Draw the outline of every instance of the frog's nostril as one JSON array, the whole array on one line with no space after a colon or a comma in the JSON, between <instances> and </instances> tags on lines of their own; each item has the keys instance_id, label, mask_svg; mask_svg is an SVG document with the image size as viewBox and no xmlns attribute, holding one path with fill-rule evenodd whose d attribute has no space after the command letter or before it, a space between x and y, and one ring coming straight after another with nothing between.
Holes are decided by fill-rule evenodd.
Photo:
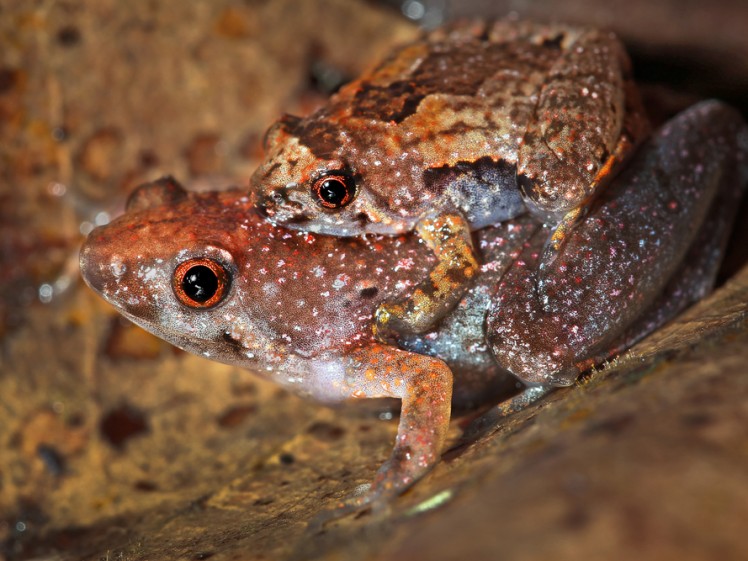
<instances>
[{"instance_id":1,"label":"frog's nostril","mask_svg":"<svg viewBox=\"0 0 748 561\"><path fill-rule=\"evenodd\" d=\"M268 196L267 196L260 199L257 204L257 209L261 215L268 217L273 216L277 208L277 205L274 199Z\"/></svg>"},{"instance_id":2,"label":"frog's nostril","mask_svg":"<svg viewBox=\"0 0 748 561\"><path fill-rule=\"evenodd\" d=\"M272 216L284 210L289 210L290 203L285 189L276 189L266 194L259 202L258 207L261 213L266 216Z\"/></svg>"}]
</instances>

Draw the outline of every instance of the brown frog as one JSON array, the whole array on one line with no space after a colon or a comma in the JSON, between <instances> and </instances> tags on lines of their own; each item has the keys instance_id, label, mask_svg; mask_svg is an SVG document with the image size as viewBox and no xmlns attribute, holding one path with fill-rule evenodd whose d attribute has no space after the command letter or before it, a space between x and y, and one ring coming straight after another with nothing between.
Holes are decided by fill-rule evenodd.
<instances>
[{"instance_id":1,"label":"brown frog","mask_svg":"<svg viewBox=\"0 0 748 561\"><path fill-rule=\"evenodd\" d=\"M259 194L258 207L276 224L329 235L394 234L415 230L438 259L430 274L407 299L387 302L378 308L375 330L380 340L428 330L457 303L480 267L470 232L528 212L553 227L540 266L548 266L554 260L567 233L613 173L648 131L624 49L613 33L558 25L541 25L528 22L502 21L465 23L433 31L420 40L394 51L387 59L341 89L320 109L304 119L285 115L266 134L266 158L251 179L252 189Z\"/></svg>"}]
</instances>

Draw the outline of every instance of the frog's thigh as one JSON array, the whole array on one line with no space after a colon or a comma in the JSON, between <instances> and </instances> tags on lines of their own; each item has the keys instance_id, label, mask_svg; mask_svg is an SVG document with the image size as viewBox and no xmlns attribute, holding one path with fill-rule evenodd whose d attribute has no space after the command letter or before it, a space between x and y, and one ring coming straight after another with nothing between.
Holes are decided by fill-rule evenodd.
<instances>
[{"instance_id":1,"label":"frog's thigh","mask_svg":"<svg viewBox=\"0 0 748 561\"><path fill-rule=\"evenodd\" d=\"M731 231L738 208L742 189L738 171L735 167L726 173L722 180L722 186L698 234L681 263L659 296L621 336L610 344L599 348L585 366L590 367L629 348L647 335L677 316L681 312L705 296L712 290Z\"/></svg>"},{"instance_id":2,"label":"frog's thigh","mask_svg":"<svg viewBox=\"0 0 748 561\"><path fill-rule=\"evenodd\" d=\"M416 230L428 247L434 251L438 261L426 279L417 285L408 299L400 302L389 302L381 305L374 316L376 321L374 331L378 339L386 341L398 333L404 334L423 333L431 328L459 302L470 282L478 271L478 258L473 247L470 226L460 214L454 213L425 218L417 224Z\"/></svg>"},{"instance_id":3,"label":"frog's thigh","mask_svg":"<svg viewBox=\"0 0 748 561\"><path fill-rule=\"evenodd\" d=\"M551 69L539 95L533 118L529 124L519 148L517 176L526 204L534 214L545 219L558 219L566 212L580 205L591 196L606 173L638 140L630 138L626 131L630 127L637 136L643 133L642 117L637 103L628 103L627 94L636 102L635 88L631 88L626 76L629 63L622 45L607 32L589 31L564 48L558 60ZM631 127L623 126L628 117Z\"/></svg>"},{"instance_id":4,"label":"frog's thigh","mask_svg":"<svg viewBox=\"0 0 748 561\"><path fill-rule=\"evenodd\" d=\"M744 126L738 113L719 102L706 102L690 108L665 125L636 155L628 167L601 195L586 218L573 229L556 260L542 271L538 271L538 256L528 252L516 261L501 281L495 305L488 315L487 336L495 356L500 364L527 381L542 383L569 384L598 350L612 343L637 321L659 295L682 262L717 195L738 188L746 177L738 178L739 168L744 169L746 161L739 162L738 135Z\"/></svg>"},{"instance_id":5,"label":"frog's thigh","mask_svg":"<svg viewBox=\"0 0 748 561\"><path fill-rule=\"evenodd\" d=\"M359 505L398 495L431 469L439 459L449 426L453 378L451 371L445 363L438 359L401 350L385 345L376 343L350 352L346 362L346 382L352 396L358 398L394 397L402 400L402 405L396 443L389 460L380 468L369 492L355 501Z\"/></svg>"}]
</instances>

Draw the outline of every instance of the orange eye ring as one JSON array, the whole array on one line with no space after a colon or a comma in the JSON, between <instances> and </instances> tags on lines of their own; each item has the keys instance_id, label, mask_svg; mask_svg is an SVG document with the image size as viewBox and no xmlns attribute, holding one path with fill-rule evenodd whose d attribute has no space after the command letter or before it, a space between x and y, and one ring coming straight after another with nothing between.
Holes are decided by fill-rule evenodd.
<instances>
[{"instance_id":1,"label":"orange eye ring","mask_svg":"<svg viewBox=\"0 0 748 561\"><path fill-rule=\"evenodd\" d=\"M318 204L325 208L332 209L337 209L345 207L353 200L356 191L354 179L349 175L337 173L333 173L321 177L316 180L312 187L313 194Z\"/></svg>"},{"instance_id":2,"label":"orange eye ring","mask_svg":"<svg viewBox=\"0 0 748 561\"><path fill-rule=\"evenodd\" d=\"M175 270L173 277L173 290L179 302L187 307L195 309L206 309L214 307L223 300L229 289L231 278L229 273L223 265L211 259L205 258L194 258L179 264Z\"/></svg>"}]
</instances>

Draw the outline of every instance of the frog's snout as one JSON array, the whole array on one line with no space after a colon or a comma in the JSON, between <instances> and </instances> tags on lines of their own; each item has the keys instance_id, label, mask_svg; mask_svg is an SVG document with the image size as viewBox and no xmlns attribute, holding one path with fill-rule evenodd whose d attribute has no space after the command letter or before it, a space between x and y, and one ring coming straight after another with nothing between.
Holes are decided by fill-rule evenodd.
<instances>
[{"instance_id":1,"label":"frog's snout","mask_svg":"<svg viewBox=\"0 0 748 561\"><path fill-rule=\"evenodd\" d=\"M258 210L263 216L272 218L275 214L278 208L284 199L278 190L274 190L269 194L264 196L258 200L256 205Z\"/></svg>"},{"instance_id":2,"label":"frog's snout","mask_svg":"<svg viewBox=\"0 0 748 561\"><path fill-rule=\"evenodd\" d=\"M100 268L95 265L99 262L99 256L95 246L91 241L90 235L83 244L80 250L79 257L79 264L82 277L88 286L92 288L95 292L101 293L105 284L105 280L101 273Z\"/></svg>"},{"instance_id":3,"label":"frog's snout","mask_svg":"<svg viewBox=\"0 0 748 561\"><path fill-rule=\"evenodd\" d=\"M122 246L118 244L117 236L110 236L108 226L103 226L95 229L89 234L81 247L79 254L79 265L82 277L88 286L108 300L108 294L126 279L129 267L122 257Z\"/></svg>"}]
</instances>

